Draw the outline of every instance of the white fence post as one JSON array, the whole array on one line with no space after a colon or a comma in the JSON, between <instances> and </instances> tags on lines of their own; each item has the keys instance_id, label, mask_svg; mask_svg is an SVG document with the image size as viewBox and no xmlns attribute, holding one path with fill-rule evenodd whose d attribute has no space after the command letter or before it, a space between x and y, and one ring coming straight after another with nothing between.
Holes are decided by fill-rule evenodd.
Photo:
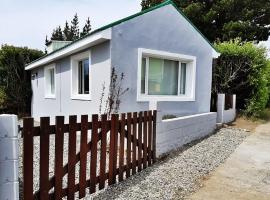
<instances>
[{"instance_id":1,"label":"white fence post","mask_svg":"<svg viewBox=\"0 0 270 200\"><path fill-rule=\"evenodd\" d=\"M223 119L225 106L225 94L218 94L217 103L217 123L223 123Z\"/></svg>"},{"instance_id":2,"label":"white fence post","mask_svg":"<svg viewBox=\"0 0 270 200\"><path fill-rule=\"evenodd\" d=\"M0 200L19 200L19 191L18 168L18 121L16 115L0 115Z\"/></svg>"}]
</instances>

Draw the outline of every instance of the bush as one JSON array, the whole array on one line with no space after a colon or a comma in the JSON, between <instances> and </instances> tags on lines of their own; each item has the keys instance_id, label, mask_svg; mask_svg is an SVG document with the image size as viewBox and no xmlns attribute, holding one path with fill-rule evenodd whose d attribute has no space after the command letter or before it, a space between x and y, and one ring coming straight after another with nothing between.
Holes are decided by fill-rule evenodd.
<instances>
[{"instance_id":1,"label":"bush","mask_svg":"<svg viewBox=\"0 0 270 200\"><path fill-rule=\"evenodd\" d=\"M266 49L260 46L256 46L251 42L242 42L238 39L216 44L216 48L222 55L217 59L215 67L213 71L213 83L212 92L235 94L237 95L237 108L242 110L245 115L249 116L258 117L265 108L269 100L270 72L270 68L269 61L266 57Z\"/></svg>"},{"instance_id":2,"label":"bush","mask_svg":"<svg viewBox=\"0 0 270 200\"><path fill-rule=\"evenodd\" d=\"M27 113L30 113L31 109L31 97L32 93L31 86L31 71L25 71L25 64L26 64L42 56L44 54L40 51L31 49L11 46L7 45L2 45L0 51L0 86L1 90L0 95L0 106L1 112L5 112L12 113L20 115L23 115Z\"/></svg>"}]
</instances>

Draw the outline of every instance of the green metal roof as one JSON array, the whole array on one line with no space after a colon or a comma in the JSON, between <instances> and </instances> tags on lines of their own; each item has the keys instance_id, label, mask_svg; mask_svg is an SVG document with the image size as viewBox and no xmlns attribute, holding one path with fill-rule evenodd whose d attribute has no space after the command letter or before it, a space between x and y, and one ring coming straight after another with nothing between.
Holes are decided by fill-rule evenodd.
<instances>
[{"instance_id":1,"label":"green metal roof","mask_svg":"<svg viewBox=\"0 0 270 200\"><path fill-rule=\"evenodd\" d=\"M27 64L28 65L29 65L48 56L53 54L83 39L96 33L107 29L115 26L119 24L127 21L139 16L165 6L170 4L187 20L193 27L209 44L213 49L218 52L213 45L200 31L185 15L176 5L172 0L167 0L155 6L154 6L142 11L127 17L111 23L101 27L76 40L65 46L56 50L37 59L32 62Z\"/></svg>"}]
</instances>

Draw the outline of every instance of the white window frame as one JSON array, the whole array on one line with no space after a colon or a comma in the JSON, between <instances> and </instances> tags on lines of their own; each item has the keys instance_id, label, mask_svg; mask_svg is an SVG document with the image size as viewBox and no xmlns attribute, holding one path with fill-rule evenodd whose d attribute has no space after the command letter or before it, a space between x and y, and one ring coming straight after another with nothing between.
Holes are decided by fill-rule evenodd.
<instances>
[{"instance_id":1,"label":"white window frame","mask_svg":"<svg viewBox=\"0 0 270 200\"><path fill-rule=\"evenodd\" d=\"M91 83L92 79L91 68L91 51L87 51L74 55L75 56L71 56L71 60L70 62L71 68L70 73L71 71L71 99L76 100L92 100L91 97L92 92ZM89 59L89 94L79 94L78 87L78 62L85 59Z\"/></svg>"},{"instance_id":2,"label":"white window frame","mask_svg":"<svg viewBox=\"0 0 270 200\"><path fill-rule=\"evenodd\" d=\"M55 64L50 64L52 65L46 66L44 68L44 84L45 98L48 99L55 99L56 97L56 70ZM51 86L48 86L49 80L48 81L49 76L48 72L50 69L54 69L54 94L48 91L51 89Z\"/></svg>"},{"instance_id":3,"label":"white window frame","mask_svg":"<svg viewBox=\"0 0 270 200\"><path fill-rule=\"evenodd\" d=\"M152 101L195 101L195 96L196 76L196 58L197 57L188 55L172 53L164 51L155 50L149 49L139 48L138 51L138 59L137 82L137 102ZM187 72L186 81L186 94L179 94L180 92L179 82L180 80L180 68L179 66L178 84L178 95L153 95L141 94L141 76L142 58L146 57L147 61L146 62L146 77L148 77L149 61L149 57L163 59L178 61L180 66L181 66L181 62L183 63L187 63L186 74ZM145 87L145 92L149 91L148 90L148 81L146 78Z\"/></svg>"}]
</instances>

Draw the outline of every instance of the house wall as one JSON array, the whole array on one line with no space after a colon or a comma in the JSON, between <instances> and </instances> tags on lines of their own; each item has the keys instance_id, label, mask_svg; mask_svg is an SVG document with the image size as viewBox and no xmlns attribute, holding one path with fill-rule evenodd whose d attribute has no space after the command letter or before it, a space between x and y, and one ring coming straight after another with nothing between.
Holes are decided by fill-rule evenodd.
<instances>
[{"instance_id":1,"label":"house wall","mask_svg":"<svg viewBox=\"0 0 270 200\"><path fill-rule=\"evenodd\" d=\"M129 88L129 91L122 98L121 111L124 112L146 110L149 108L149 102L137 102L137 81L138 59L138 48L143 48L164 51L168 52L195 56L197 64L196 69L196 82L195 101L189 101L161 102L160 104L163 114L175 114L178 116L209 112L210 108L210 104L212 72L212 48L185 18L179 14L177 10L172 5L168 5L122 23L112 28L112 66L116 68L119 73L124 71L125 75L124 86Z\"/></svg>"},{"instance_id":2,"label":"house wall","mask_svg":"<svg viewBox=\"0 0 270 200\"><path fill-rule=\"evenodd\" d=\"M32 103L32 115L35 119L35 120L39 121L39 117L46 116L53 117L59 115L63 116L74 115L89 114L98 113L100 103L100 99L102 91L102 85L105 81L108 86L110 78L110 72L111 68L110 59L110 42L106 42L90 48L91 50L91 68L92 72L91 81L92 100L91 101L71 99L71 72L70 74L71 66L71 56L62 59L55 62L56 66L56 99L51 99L45 98L44 83L44 67L41 67L32 71L32 75L33 74L37 73L38 77L32 80L32 88L33 92ZM90 49L86 49L86 51Z\"/></svg>"}]
</instances>

